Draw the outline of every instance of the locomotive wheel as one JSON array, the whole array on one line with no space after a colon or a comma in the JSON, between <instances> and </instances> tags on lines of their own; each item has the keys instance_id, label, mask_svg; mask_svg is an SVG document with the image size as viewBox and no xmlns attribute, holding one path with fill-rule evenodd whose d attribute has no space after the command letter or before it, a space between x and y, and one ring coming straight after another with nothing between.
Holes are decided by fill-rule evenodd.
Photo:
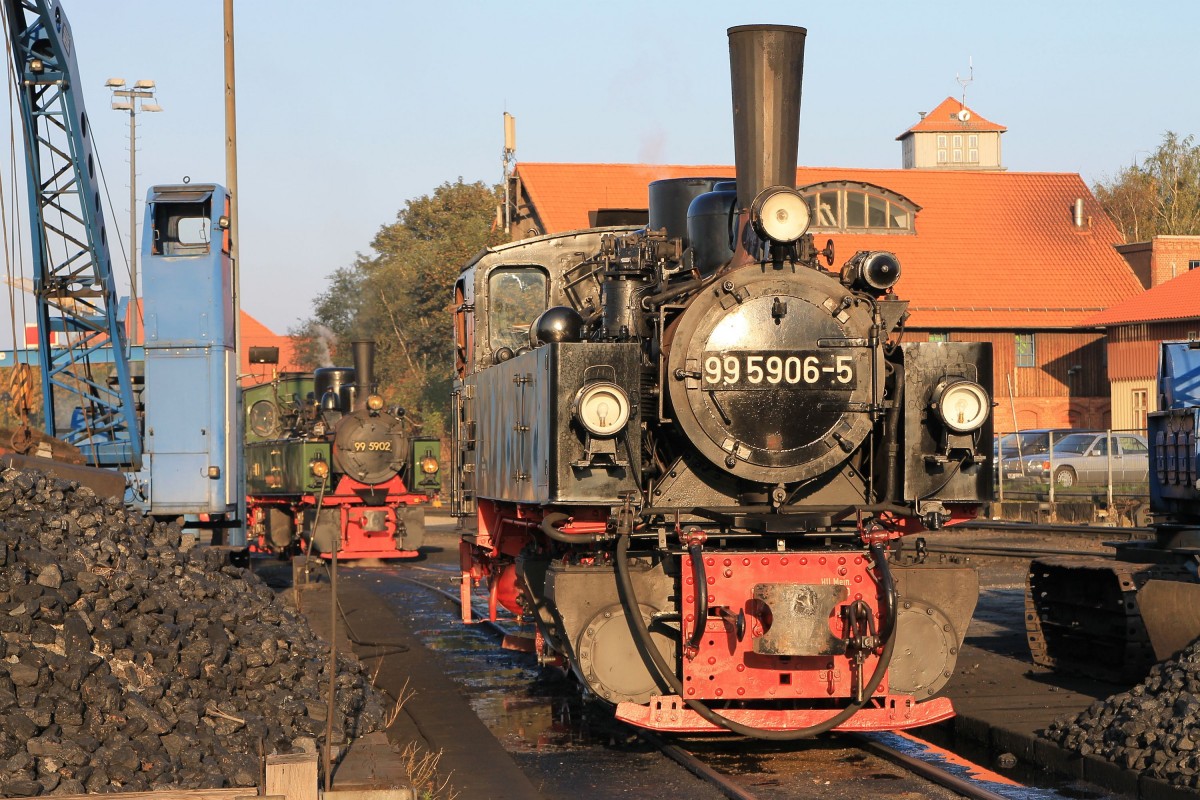
<instances>
[{"instance_id":1,"label":"locomotive wheel","mask_svg":"<svg viewBox=\"0 0 1200 800\"><path fill-rule=\"evenodd\" d=\"M1068 466L1061 466L1056 469L1054 475L1055 484L1060 488L1067 489L1074 487L1077 481L1077 477L1074 469Z\"/></svg>"}]
</instances>

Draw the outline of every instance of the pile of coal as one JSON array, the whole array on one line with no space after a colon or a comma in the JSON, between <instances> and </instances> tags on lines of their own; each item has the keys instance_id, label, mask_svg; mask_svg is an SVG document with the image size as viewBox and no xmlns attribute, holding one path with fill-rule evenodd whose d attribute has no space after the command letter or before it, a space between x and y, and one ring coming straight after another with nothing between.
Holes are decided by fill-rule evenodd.
<instances>
[{"instance_id":1,"label":"pile of coal","mask_svg":"<svg viewBox=\"0 0 1200 800\"><path fill-rule=\"evenodd\" d=\"M1200 643L1196 643L1168 661L1154 665L1146 679L1129 690L1096 702L1076 717L1057 720L1044 732L1045 736L1071 751L1105 758L1124 768L1139 771L1179 786L1200 788Z\"/></svg>"},{"instance_id":2,"label":"pile of coal","mask_svg":"<svg viewBox=\"0 0 1200 800\"><path fill-rule=\"evenodd\" d=\"M118 500L97 498L89 488L38 473L7 470L0 474L0 792L9 796L166 788L214 788L257 785L262 756L324 739L330 666L327 646L254 575L227 564L220 551L203 547L182 550L180 529L126 510ZM383 706L356 659L338 657L334 740L345 740L383 728Z\"/></svg>"}]
</instances>

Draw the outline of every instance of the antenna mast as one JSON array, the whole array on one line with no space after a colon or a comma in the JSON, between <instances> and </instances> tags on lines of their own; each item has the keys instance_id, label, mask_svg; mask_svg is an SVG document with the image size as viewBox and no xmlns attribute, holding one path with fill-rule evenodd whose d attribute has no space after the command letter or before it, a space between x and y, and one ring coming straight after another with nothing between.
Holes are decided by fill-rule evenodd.
<instances>
[{"instance_id":1,"label":"antenna mast","mask_svg":"<svg viewBox=\"0 0 1200 800\"><path fill-rule=\"evenodd\" d=\"M504 145L502 153L502 171L504 190L504 212L503 227L505 234L510 234L511 230L510 179L513 161L515 161L515 117L505 111L503 115L504 131Z\"/></svg>"},{"instance_id":2,"label":"antenna mast","mask_svg":"<svg viewBox=\"0 0 1200 800\"><path fill-rule=\"evenodd\" d=\"M967 78L962 78L960 74L956 72L956 80L960 85L962 89L962 93L960 105L964 108L966 107L965 99L967 86L973 82L973 57L969 57L969 74Z\"/></svg>"}]
</instances>

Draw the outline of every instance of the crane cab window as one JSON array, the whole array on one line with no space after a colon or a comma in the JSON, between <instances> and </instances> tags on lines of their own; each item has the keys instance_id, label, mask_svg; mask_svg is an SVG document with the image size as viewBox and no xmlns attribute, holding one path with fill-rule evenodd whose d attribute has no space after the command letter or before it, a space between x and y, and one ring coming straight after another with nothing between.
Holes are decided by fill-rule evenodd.
<instances>
[{"instance_id":1,"label":"crane cab window","mask_svg":"<svg viewBox=\"0 0 1200 800\"><path fill-rule=\"evenodd\" d=\"M523 347L529 347L529 325L547 308L547 275L542 268L534 266L522 266L494 270L488 277L488 307L489 343L492 353L506 346L516 353Z\"/></svg>"},{"instance_id":2,"label":"crane cab window","mask_svg":"<svg viewBox=\"0 0 1200 800\"><path fill-rule=\"evenodd\" d=\"M153 253L166 256L197 255L209 253L211 238L211 223L209 202L197 203L158 203L154 210Z\"/></svg>"}]
</instances>

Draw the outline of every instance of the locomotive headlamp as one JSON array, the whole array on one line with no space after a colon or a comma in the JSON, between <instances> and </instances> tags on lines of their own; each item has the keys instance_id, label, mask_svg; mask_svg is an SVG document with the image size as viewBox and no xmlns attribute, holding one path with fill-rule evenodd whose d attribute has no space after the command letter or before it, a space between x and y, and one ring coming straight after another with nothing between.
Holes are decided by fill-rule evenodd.
<instances>
[{"instance_id":1,"label":"locomotive headlamp","mask_svg":"<svg viewBox=\"0 0 1200 800\"><path fill-rule=\"evenodd\" d=\"M426 456L421 461L421 469L424 474L429 475L433 475L439 471L439 463L433 456Z\"/></svg>"},{"instance_id":2,"label":"locomotive headlamp","mask_svg":"<svg viewBox=\"0 0 1200 800\"><path fill-rule=\"evenodd\" d=\"M893 253L886 251L859 251L843 266L841 276L842 283L851 288L876 294L884 293L896 284L900 276L900 262Z\"/></svg>"},{"instance_id":3,"label":"locomotive headlamp","mask_svg":"<svg viewBox=\"0 0 1200 800\"><path fill-rule=\"evenodd\" d=\"M629 420L631 407L629 398L625 391L615 383L608 381L596 381L586 385L579 390L573 402L572 413L582 426L593 436L602 437L612 436L621 431Z\"/></svg>"},{"instance_id":4,"label":"locomotive headlamp","mask_svg":"<svg viewBox=\"0 0 1200 800\"><path fill-rule=\"evenodd\" d=\"M762 237L781 244L788 244L799 240L810 227L810 210L805 200L796 190L781 186L774 186L763 190L754 200L751 207L751 220L756 232Z\"/></svg>"},{"instance_id":5,"label":"locomotive headlamp","mask_svg":"<svg viewBox=\"0 0 1200 800\"><path fill-rule=\"evenodd\" d=\"M382 397L376 394L372 394L367 397L366 403L368 410L377 412L380 411L384 408L384 401Z\"/></svg>"},{"instance_id":6,"label":"locomotive headlamp","mask_svg":"<svg viewBox=\"0 0 1200 800\"><path fill-rule=\"evenodd\" d=\"M327 462L318 459L310 463L310 470L315 477L320 478L324 478L328 476L329 472L329 467Z\"/></svg>"},{"instance_id":7,"label":"locomotive headlamp","mask_svg":"<svg viewBox=\"0 0 1200 800\"><path fill-rule=\"evenodd\" d=\"M943 381L935 390L931 407L936 411L947 428L956 433L968 433L979 429L986 421L991 408L991 403L987 391L978 383L965 379L954 378Z\"/></svg>"}]
</instances>

